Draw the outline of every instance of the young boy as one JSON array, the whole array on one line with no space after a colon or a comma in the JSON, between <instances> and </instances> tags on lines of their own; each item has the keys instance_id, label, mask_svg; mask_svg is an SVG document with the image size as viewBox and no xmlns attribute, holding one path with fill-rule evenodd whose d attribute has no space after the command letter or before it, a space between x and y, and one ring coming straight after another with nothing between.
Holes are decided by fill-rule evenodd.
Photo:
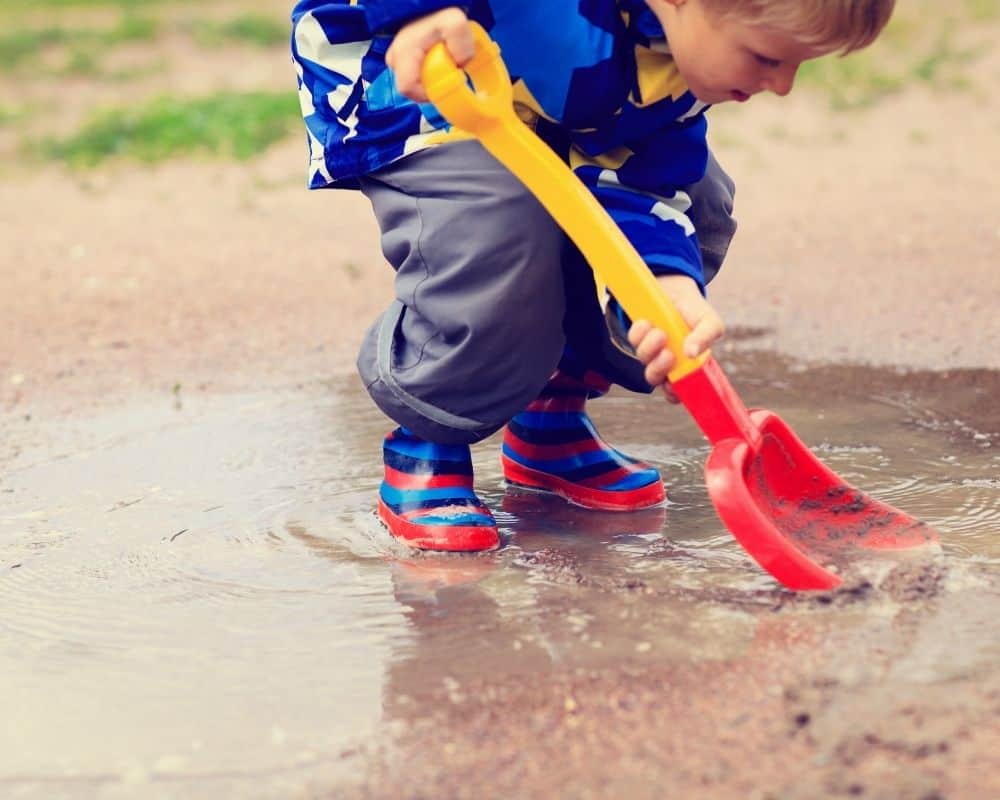
<instances>
[{"instance_id":1,"label":"young boy","mask_svg":"<svg viewBox=\"0 0 1000 800\"><path fill-rule=\"evenodd\" d=\"M873 42L891 15L893 0L472 0L457 7L452 0L304 0L293 11L293 49L310 149L310 186L359 188L369 197L381 230L383 251L396 272L394 301L367 333L357 361L361 377L377 406L399 425L384 441L385 478L378 494L379 515L393 536L419 549L485 550L500 544L494 517L474 492L469 446L506 425L501 458L507 482L559 494L576 505L607 510L634 510L663 502L663 485L657 470L620 453L599 437L585 410L585 400L605 394L612 382L638 392L664 383L673 361L664 334L641 320L631 324L611 297L602 310L589 266L528 191L476 143L454 132L426 100L419 73L427 50L441 41L460 65L473 56L469 19L482 24L499 44L512 78L517 113L573 169L620 226L692 328L684 351L695 357L723 334L723 322L702 296L722 261L733 233L732 184L708 153L704 112L708 106L768 91L786 95L802 62L837 50L848 52Z\"/></svg>"}]
</instances>

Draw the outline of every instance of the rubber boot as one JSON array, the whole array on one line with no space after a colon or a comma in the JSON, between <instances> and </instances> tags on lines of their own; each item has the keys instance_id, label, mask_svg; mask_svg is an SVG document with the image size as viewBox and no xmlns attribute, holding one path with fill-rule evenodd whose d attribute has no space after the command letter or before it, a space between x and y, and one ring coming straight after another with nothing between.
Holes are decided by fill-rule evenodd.
<instances>
[{"instance_id":1,"label":"rubber boot","mask_svg":"<svg viewBox=\"0 0 1000 800\"><path fill-rule=\"evenodd\" d=\"M473 472L469 447L465 445L439 445L417 438L403 428L398 428L386 436L383 447L384 465L384 479L379 489L378 514L392 535L409 546L424 550L457 551L482 551L498 548L500 541L497 526L493 515L473 491Z\"/></svg>"},{"instance_id":2,"label":"rubber boot","mask_svg":"<svg viewBox=\"0 0 1000 800\"><path fill-rule=\"evenodd\" d=\"M570 502L587 508L616 511L629 511L653 506L665 500L665 491L658 471L650 465L632 458L611 447L599 435L585 410L587 396L598 396L608 390L610 384L591 372L578 379L559 369L553 376L537 399L508 423L504 435L501 460L506 481L514 486L555 493Z\"/></svg>"}]
</instances>

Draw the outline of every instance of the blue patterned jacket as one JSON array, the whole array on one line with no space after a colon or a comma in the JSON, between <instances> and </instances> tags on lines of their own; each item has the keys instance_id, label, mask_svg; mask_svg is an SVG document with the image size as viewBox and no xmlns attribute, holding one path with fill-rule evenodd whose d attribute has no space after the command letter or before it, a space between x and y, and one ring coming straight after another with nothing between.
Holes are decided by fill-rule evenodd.
<instances>
[{"instance_id":1,"label":"blue patterned jacket","mask_svg":"<svg viewBox=\"0 0 1000 800\"><path fill-rule=\"evenodd\" d=\"M707 162L705 107L688 90L669 53L660 25L643 0L474 0L458 3L497 40L511 75L518 115L571 166L620 226L654 273L684 273L705 287L695 228L687 215L691 200L681 188L702 178ZM459 137L429 104L418 105L399 94L383 58L396 30L410 20L457 3L453 0L303 0L294 7L292 46L310 151L310 188L357 188L357 178L417 150Z\"/></svg>"}]
</instances>

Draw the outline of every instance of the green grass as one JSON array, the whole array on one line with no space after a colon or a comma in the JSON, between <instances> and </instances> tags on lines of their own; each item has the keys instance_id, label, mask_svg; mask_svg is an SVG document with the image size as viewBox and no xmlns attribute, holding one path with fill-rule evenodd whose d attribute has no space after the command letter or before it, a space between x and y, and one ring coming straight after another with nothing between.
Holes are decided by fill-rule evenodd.
<instances>
[{"instance_id":1,"label":"green grass","mask_svg":"<svg viewBox=\"0 0 1000 800\"><path fill-rule=\"evenodd\" d=\"M199 20L191 23L187 26L197 42L204 47L213 47L231 42L242 42L262 47L287 46L290 38L290 23L270 16L248 13L233 18L225 22L218 22L206 20Z\"/></svg>"},{"instance_id":2,"label":"green grass","mask_svg":"<svg viewBox=\"0 0 1000 800\"><path fill-rule=\"evenodd\" d=\"M164 30L163 24L148 16L141 16L127 10L115 26L103 29L50 26L35 28L20 28L16 25L8 26L7 33L0 33L0 73L31 69L42 74L100 76L103 56L111 49L120 44L141 41L153 43ZM233 43L245 43L264 48L287 47L290 35L290 25L282 19L248 12L223 22L199 19L181 24L180 28L191 36L203 48L215 48ZM61 66L53 69L51 62L61 60Z\"/></svg>"},{"instance_id":3,"label":"green grass","mask_svg":"<svg viewBox=\"0 0 1000 800\"><path fill-rule=\"evenodd\" d=\"M850 55L844 58L828 57L804 63L799 72L800 85L823 91L829 98L831 106L837 109L859 108L873 105L881 98L899 91L907 84L905 78L864 57L863 53Z\"/></svg>"},{"instance_id":4,"label":"green grass","mask_svg":"<svg viewBox=\"0 0 1000 800\"><path fill-rule=\"evenodd\" d=\"M965 0L965 7L971 19L978 22L989 21L1000 19L1000 4L995 0Z\"/></svg>"},{"instance_id":5,"label":"green grass","mask_svg":"<svg viewBox=\"0 0 1000 800\"><path fill-rule=\"evenodd\" d=\"M11 11L36 10L40 8L82 8L93 7L98 8L119 7L123 9L132 9L136 7L145 7L168 4L193 4L202 0L3 0L4 5L3 11Z\"/></svg>"},{"instance_id":6,"label":"green grass","mask_svg":"<svg viewBox=\"0 0 1000 800\"><path fill-rule=\"evenodd\" d=\"M44 141L41 146L41 154L79 166L92 166L112 157L123 157L151 163L182 155L209 153L247 159L285 137L299 122L297 99L292 92L251 92L242 94L222 93L197 99L160 96L135 107L109 109L97 114L76 134L66 139Z\"/></svg>"},{"instance_id":7,"label":"green grass","mask_svg":"<svg viewBox=\"0 0 1000 800\"><path fill-rule=\"evenodd\" d=\"M60 72L70 72L78 68L84 68L85 74L90 74L99 63L101 55L110 48L123 43L154 40L158 33L158 23L150 18L127 14L114 27L103 29L81 28L77 29L54 26L35 29L10 30L0 35L0 70L10 71L38 60L45 51L60 47L68 50L67 64Z\"/></svg>"},{"instance_id":8,"label":"green grass","mask_svg":"<svg viewBox=\"0 0 1000 800\"><path fill-rule=\"evenodd\" d=\"M47 47L61 44L65 41L66 32L63 28L50 28L35 30L14 30L0 35L0 63L4 71L8 71L19 65L24 61L35 56L39 51Z\"/></svg>"},{"instance_id":9,"label":"green grass","mask_svg":"<svg viewBox=\"0 0 1000 800\"><path fill-rule=\"evenodd\" d=\"M913 85L924 85L937 88L964 89L972 85L970 66L982 52L984 46L959 46L956 42L962 29L967 29L970 17L982 12L974 7L975 0L968 0L962 18L940 14L934 16L932 25L927 19L917 19L912 13L896 16L873 47L843 57L831 56L804 63L799 74L801 85L822 91L828 95L832 108L848 109L872 106L881 99Z\"/></svg>"},{"instance_id":10,"label":"green grass","mask_svg":"<svg viewBox=\"0 0 1000 800\"><path fill-rule=\"evenodd\" d=\"M11 107L0 105L0 127L13 123L23 115Z\"/></svg>"}]
</instances>

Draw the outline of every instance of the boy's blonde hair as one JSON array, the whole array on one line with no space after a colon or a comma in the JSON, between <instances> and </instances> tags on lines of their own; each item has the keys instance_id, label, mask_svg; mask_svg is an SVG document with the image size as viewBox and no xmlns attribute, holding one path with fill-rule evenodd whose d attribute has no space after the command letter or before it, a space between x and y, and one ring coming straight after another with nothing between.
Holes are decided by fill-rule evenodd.
<instances>
[{"instance_id":1,"label":"boy's blonde hair","mask_svg":"<svg viewBox=\"0 0 1000 800\"><path fill-rule=\"evenodd\" d=\"M896 0L703 0L705 8L724 17L737 17L752 24L787 31L806 44L829 47L844 54L864 48L876 39L890 19Z\"/></svg>"}]
</instances>

